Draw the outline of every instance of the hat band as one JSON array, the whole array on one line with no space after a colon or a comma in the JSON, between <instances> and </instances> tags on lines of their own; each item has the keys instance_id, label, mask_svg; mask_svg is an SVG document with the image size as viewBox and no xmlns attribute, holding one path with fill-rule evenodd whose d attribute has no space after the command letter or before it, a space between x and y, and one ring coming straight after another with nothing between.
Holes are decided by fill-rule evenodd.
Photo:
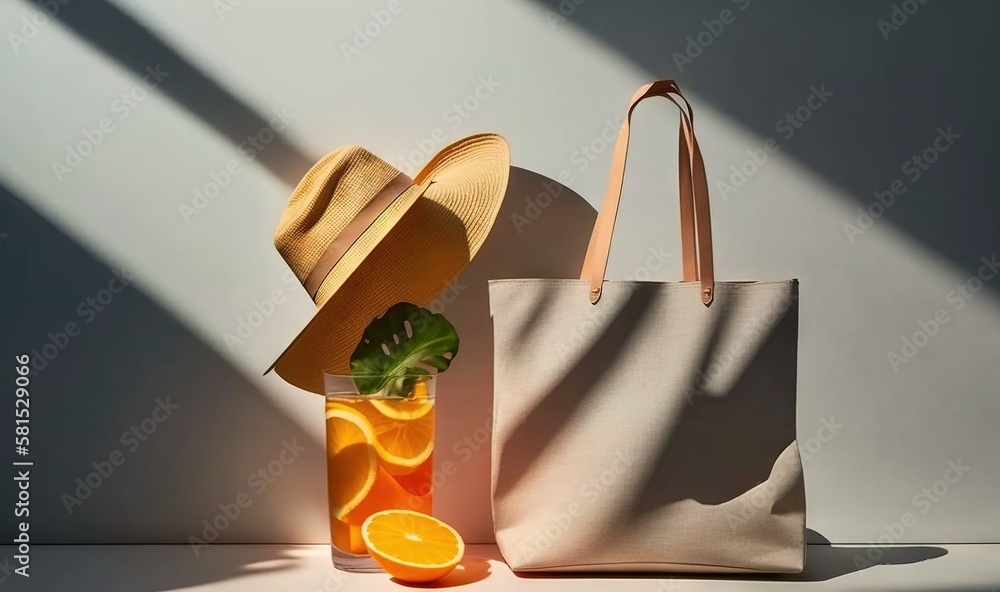
<instances>
[{"instance_id":1,"label":"hat band","mask_svg":"<svg viewBox=\"0 0 1000 592\"><path fill-rule=\"evenodd\" d=\"M334 240L317 261L313 268L302 283L310 296L314 299L322 283L348 250L389 206L409 188L413 185L413 180L404 173L400 173L380 190L372 200L361 209L355 217Z\"/></svg>"}]
</instances>

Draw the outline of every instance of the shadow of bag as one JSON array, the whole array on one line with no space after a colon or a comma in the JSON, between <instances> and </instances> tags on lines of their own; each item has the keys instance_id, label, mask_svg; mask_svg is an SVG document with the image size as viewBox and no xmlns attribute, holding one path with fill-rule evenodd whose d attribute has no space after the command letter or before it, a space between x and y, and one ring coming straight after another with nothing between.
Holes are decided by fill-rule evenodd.
<instances>
[{"instance_id":1,"label":"shadow of bag","mask_svg":"<svg viewBox=\"0 0 1000 592\"><path fill-rule=\"evenodd\" d=\"M689 105L672 80L646 84L633 97L617 140L605 199L593 231L580 279L523 279L490 281L489 291L495 343L492 502L496 540L506 562L516 571L801 572L805 553L805 498L801 463L795 439L795 405L798 320L798 282L714 282L707 179ZM606 281L604 276L624 174L631 113L639 101L652 96L667 97L680 108L679 168L683 281L678 283Z\"/></svg>"}]
</instances>

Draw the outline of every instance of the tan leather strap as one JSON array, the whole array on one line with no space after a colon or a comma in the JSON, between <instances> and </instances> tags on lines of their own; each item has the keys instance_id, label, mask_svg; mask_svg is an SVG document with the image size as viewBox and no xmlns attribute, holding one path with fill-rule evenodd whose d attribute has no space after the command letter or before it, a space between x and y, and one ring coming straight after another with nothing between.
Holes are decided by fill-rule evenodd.
<instances>
[{"instance_id":1,"label":"tan leather strap","mask_svg":"<svg viewBox=\"0 0 1000 592\"><path fill-rule=\"evenodd\" d=\"M693 190L691 175L691 162L687 139L688 134L687 129L693 130L693 110L685 98L677 92L686 107L688 112L669 94L664 95L681 109L681 120L678 126L678 148L679 160L678 173L682 248L683 278L685 282L698 280L697 261L697 254L695 242L695 220ZM685 116L689 125L685 126Z\"/></svg>"},{"instance_id":2,"label":"tan leather strap","mask_svg":"<svg viewBox=\"0 0 1000 592\"><path fill-rule=\"evenodd\" d=\"M691 180L690 161L684 117L688 116L689 122L686 129L693 129L693 110L673 81L659 81L640 88L633 97L629 106L629 116L637 103L648 96L661 94L676 104L681 110L681 120L678 127L679 149L679 188L682 242L683 281L698 281L694 228L693 190ZM591 269L593 258L597 256L596 248L597 242L592 238L598 233L599 225L595 225L584 269ZM605 198L605 206L601 211L610 210L616 215L620 193L620 188L614 196L615 201L613 206ZM676 93L684 103L683 108L669 93ZM616 182L613 177L609 182L609 186ZM621 179L616 186L621 187ZM585 279L589 279L586 275L582 275ZM627 153L627 138L625 149Z\"/></svg>"},{"instance_id":3,"label":"tan leather strap","mask_svg":"<svg viewBox=\"0 0 1000 592\"><path fill-rule=\"evenodd\" d=\"M414 183L411 178L400 172L368 202L358 213L354 218L337 236L317 261L313 268L304 280L303 285L311 297L315 298L320 286L330 272L348 250L383 212Z\"/></svg>"},{"instance_id":4,"label":"tan leather strap","mask_svg":"<svg viewBox=\"0 0 1000 592\"><path fill-rule=\"evenodd\" d=\"M681 211L681 228L684 269L684 281L701 281L701 302L709 306L714 298L714 274L707 178L700 149L694 134L691 108L674 81L663 80L645 85L636 92L631 101L616 142L611 171L603 205L596 221L580 278L591 280L590 299L593 304L600 299L621 192L627 155L631 114L638 103L651 96L665 96L681 109L681 123L679 137L679 188ZM671 95L679 97L684 103L686 110Z\"/></svg>"},{"instance_id":5,"label":"tan leather strap","mask_svg":"<svg viewBox=\"0 0 1000 592\"><path fill-rule=\"evenodd\" d=\"M694 229L695 223L690 157L683 117L687 116L689 121L688 128L693 130L693 110L688 102L681 94L673 81L661 81L655 90L662 90L665 96L681 109L681 120L678 126L679 162L678 172L682 247L683 281L698 281L697 258ZM630 109L646 95L641 88L635 95L630 103ZM597 244L592 240L587 256L588 262L595 251L592 247ZM676 93L684 104L683 108L671 94ZM621 198L619 190L617 198ZM595 223L595 230L599 227Z\"/></svg>"}]
</instances>

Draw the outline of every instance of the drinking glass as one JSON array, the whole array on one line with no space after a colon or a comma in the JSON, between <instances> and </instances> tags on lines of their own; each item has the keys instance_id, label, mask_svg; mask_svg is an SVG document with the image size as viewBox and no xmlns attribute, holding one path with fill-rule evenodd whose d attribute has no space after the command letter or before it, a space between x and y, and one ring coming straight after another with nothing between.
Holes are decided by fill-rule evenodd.
<instances>
[{"instance_id":1,"label":"drinking glass","mask_svg":"<svg viewBox=\"0 0 1000 592\"><path fill-rule=\"evenodd\" d=\"M394 381L395 387L370 395L359 394L354 375L325 374L327 459L327 478L333 562L336 568L352 572L377 572L382 570L368 554L361 535L362 525L371 514L388 509L408 509L430 514L433 494L433 462L435 375L412 375L399 377ZM386 396L386 390L392 390L395 396Z\"/></svg>"}]
</instances>

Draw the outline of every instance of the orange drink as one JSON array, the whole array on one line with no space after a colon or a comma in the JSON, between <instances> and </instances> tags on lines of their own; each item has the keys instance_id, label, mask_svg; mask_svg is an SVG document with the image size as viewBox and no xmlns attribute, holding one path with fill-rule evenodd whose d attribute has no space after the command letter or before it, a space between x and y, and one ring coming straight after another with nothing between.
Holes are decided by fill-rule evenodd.
<instances>
[{"instance_id":1,"label":"orange drink","mask_svg":"<svg viewBox=\"0 0 1000 592\"><path fill-rule=\"evenodd\" d=\"M409 510L430 514L432 501L435 377L426 375L400 378L396 388L390 389L398 396L358 395L352 376L325 375L326 395L327 481L333 559L336 567L348 571L381 571L369 554L361 535L361 526L369 516L377 512L394 509Z\"/></svg>"}]
</instances>

